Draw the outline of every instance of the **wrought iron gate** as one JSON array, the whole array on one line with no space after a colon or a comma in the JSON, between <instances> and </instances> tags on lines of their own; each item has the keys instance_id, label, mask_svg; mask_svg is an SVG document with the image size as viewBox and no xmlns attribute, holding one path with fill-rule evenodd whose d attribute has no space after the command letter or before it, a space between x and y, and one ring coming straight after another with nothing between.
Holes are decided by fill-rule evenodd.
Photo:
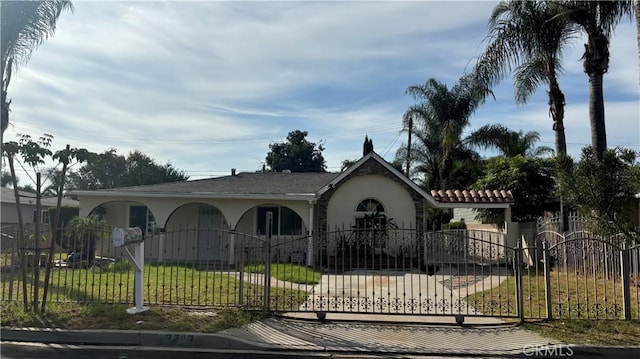
<instances>
[{"instance_id":1,"label":"wrought iron gate","mask_svg":"<svg viewBox=\"0 0 640 359\"><path fill-rule=\"evenodd\" d=\"M271 309L277 312L318 312L415 315L446 315L518 317L513 250L506 247L504 235L496 232L461 230L430 232L413 229L348 228L320 234L319 236L293 238L271 237L266 262L271 263ZM288 271L302 273L303 268L312 268L294 281L279 280L274 284L275 278L286 278ZM312 251L307 250L310 240L314 245ZM320 273L319 278L312 273ZM296 296L296 292L306 294Z\"/></svg>"}]
</instances>

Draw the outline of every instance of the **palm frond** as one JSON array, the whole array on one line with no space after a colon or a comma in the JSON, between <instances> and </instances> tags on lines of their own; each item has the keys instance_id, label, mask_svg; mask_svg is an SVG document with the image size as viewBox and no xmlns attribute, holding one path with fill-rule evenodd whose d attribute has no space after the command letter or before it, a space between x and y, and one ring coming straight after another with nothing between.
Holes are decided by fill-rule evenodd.
<instances>
[{"instance_id":1,"label":"palm frond","mask_svg":"<svg viewBox=\"0 0 640 359\"><path fill-rule=\"evenodd\" d=\"M43 1L3 1L0 3L1 9L0 13L2 26L0 41L0 51L2 55L2 64L4 68L9 58L14 59L15 65L22 64L28 61L33 51L46 40L53 35L56 29L56 22L61 13L66 10L73 11L73 6L70 0L47 0Z\"/></svg>"},{"instance_id":2,"label":"palm frond","mask_svg":"<svg viewBox=\"0 0 640 359\"><path fill-rule=\"evenodd\" d=\"M547 71L547 63L543 60L545 59L537 57L519 66L516 70L514 76L514 96L517 103L523 104L527 102L530 96L534 94L541 84L548 82Z\"/></svg>"}]
</instances>

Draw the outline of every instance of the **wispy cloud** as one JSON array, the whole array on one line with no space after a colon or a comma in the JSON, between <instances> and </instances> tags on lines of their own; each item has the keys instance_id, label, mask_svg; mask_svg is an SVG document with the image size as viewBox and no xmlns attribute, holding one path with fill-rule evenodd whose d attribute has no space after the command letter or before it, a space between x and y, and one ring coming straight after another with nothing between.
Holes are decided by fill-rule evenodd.
<instances>
[{"instance_id":1,"label":"wispy cloud","mask_svg":"<svg viewBox=\"0 0 640 359\"><path fill-rule=\"evenodd\" d=\"M52 133L60 147L65 143L99 152L116 147L121 154L137 148L162 162L170 162L196 177L227 173L229 169L250 170L260 169L270 142L284 140L288 132L297 129L309 131L309 140L325 143L325 157L331 170L339 169L341 160L358 158L365 133L373 137L377 150L391 160L405 135L400 135L402 114L413 101L403 94L406 87L433 77L452 85L480 53L488 19L495 2L220 2L216 1L114 2L81 2L76 2L76 12L61 16L56 35L37 50L29 64L19 70L11 85L13 127L7 133L7 140L17 133ZM617 32L611 46L611 69L605 77L609 144L639 145L640 138L638 102L637 61L633 26L624 24ZM546 144L554 142L544 89L540 90L527 106L514 106L512 84L508 80L496 89L496 101L488 101L472 119L472 128L487 123L502 123L514 129L539 131ZM588 143L587 81L579 60L583 46L579 42L565 54L566 70L560 80L567 95L567 142Z\"/></svg>"}]
</instances>

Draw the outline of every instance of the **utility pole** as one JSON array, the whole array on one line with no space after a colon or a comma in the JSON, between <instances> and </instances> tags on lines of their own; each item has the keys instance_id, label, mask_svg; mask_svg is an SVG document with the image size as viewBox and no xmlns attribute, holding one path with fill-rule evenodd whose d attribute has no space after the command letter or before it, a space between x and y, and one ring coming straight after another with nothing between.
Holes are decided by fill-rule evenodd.
<instances>
[{"instance_id":1,"label":"utility pole","mask_svg":"<svg viewBox=\"0 0 640 359\"><path fill-rule=\"evenodd\" d=\"M413 123L413 119L412 115L409 119L408 124L408 143L407 148L406 169L406 175L409 179L410 173L410 169L411 149L411 140Z\"/></svg>"}]
</instances>

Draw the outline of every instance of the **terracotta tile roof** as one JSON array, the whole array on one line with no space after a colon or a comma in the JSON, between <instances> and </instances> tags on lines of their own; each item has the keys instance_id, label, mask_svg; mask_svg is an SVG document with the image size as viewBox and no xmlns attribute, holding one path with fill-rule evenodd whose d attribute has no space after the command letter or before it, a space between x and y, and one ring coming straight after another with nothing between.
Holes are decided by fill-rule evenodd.
<instances>
[{"instance_id":1,"label":"terracotta tile roof","mask_svg":"<svg viewBox=\"0 0 640 359\"><path fill-rule=\"evenodd\" d=\"M437 202L446 203L513 203L514 201L511 191L503 190L445 190L431 190L431 194Z\"/></svg>"}]
</instances>

